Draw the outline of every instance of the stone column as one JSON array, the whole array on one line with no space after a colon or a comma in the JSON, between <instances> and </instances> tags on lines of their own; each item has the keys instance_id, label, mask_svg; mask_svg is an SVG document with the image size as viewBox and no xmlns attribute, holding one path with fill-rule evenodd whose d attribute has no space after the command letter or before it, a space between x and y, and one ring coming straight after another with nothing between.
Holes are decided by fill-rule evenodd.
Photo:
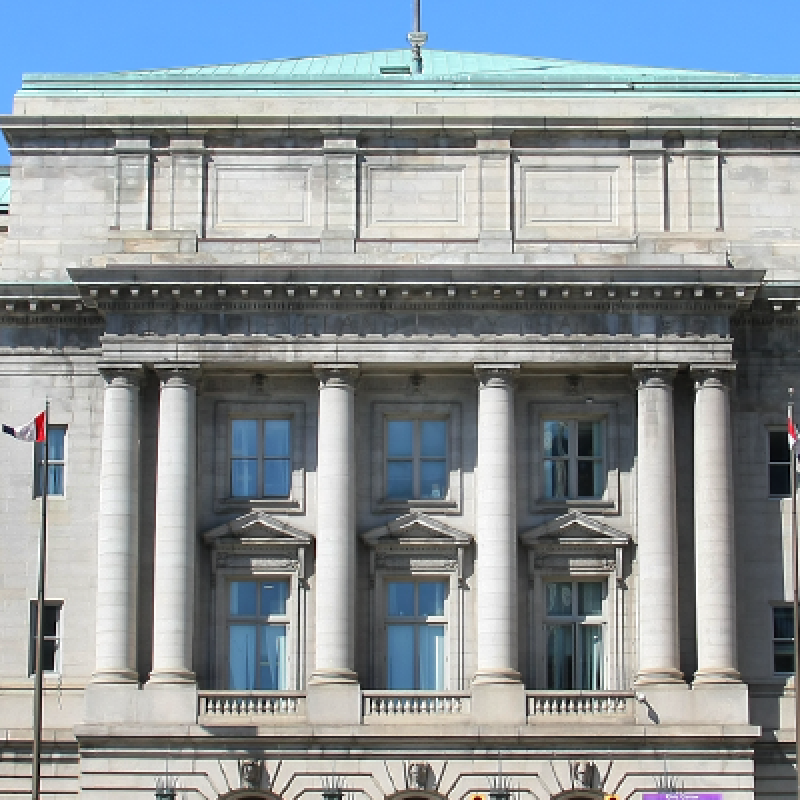
<instances>
[{"instance_id":1,"label":"stone column","mask_svg":"<svg viewBox=\"0 0 800 800\"><path fill-rule=\"evenodd\" d=\"M316 660L311 682L317 684L358 684L358 678L354 670L355 628L355 562L356 546L355 523L355 426L354 403L356 369L354 365L322 366L316 370L320 385L318 427L316 577Z\"/></svg>"},{"instance_id":2,"label":"stone column","mask_svg":"<svg viewBox=\"0 0 800 800\"><path fill-rule=\"evenodd\" d=\"M142 372L140 364L100 367L105 380L101 458L101 468L97 547L98 551L95 672L92 680L99 683L137 683L136 652L136 626L138 563L139 447L139 385Z\"/></svg>"},{"instance_id":3,"label":"stone column","mask_svg":"<svg viewBox=\"0 0 800 800\"><path fill-rule=\"evenodd\" d=\"M733 510L732 453L730 419L730 396L728 378L732 373L733 365L724 368L691 367L695 380L694 459L695 515L695 560L698 668L694 677L695 683L723 683L739 681L740 677L737 667L735 567Z\"/></svg>"},{"instance_id":4,"label":"stone column","mask_svg":"<svg viewBox=\"0 0 800 800\"><path fill-rule=\"evenodd\" d=\"M677 367L673 365L633 367L638 380L637 501L637 556L639 572L639 643L637 683L673 683L683 681L679 666L679 641L677 587L677 546L674 438L673 381Z\"/></svg>"},{"instance_id":5,"label":"stone column","mask_svg":"<svg viewBox=\"0 0 800 800\"><path fill-rule=\"evenodd\" d=\"M168 365L159 369L161 381L159 417L155 527L153 663L150 683L193 683L195 679L192 664L196 519L195 505L196 485L196 365Z\"/></svg>"},{"instance_id":6,"label":"stone column","mask_svg":"<svg viewBox=\"0 0 800 800\"><path fill-rule=\"evenodd\" d=\"M515 683L521 681L517 668L518 635L517 624L517 549L515 432L513 382L518 365L475 365L479 381L476 492L476 536L477 634L477 669L473 683Z\"/></svg>"}]
</instances>

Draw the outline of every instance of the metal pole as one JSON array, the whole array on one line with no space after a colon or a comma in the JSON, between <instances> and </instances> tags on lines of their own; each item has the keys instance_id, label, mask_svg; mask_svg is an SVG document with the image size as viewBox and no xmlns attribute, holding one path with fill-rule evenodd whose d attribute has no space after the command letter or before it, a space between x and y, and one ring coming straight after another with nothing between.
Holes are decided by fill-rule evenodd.
<instances>
[{"instance_id":1,"label":"metal pole","mask_svg":"<svg viewBox=\"0 0 800 800\"><path fill-rule=\"evenodd\" d=\"M37 603L37 616L35 644L35 676L33 718L32 789L32 800L39 800L40 794L43 681L43 670L42 655L44 634L43 630L45 595L46 546L47 524L47 501L49 474L48 436L49 432L49 399L45 408L45 434L43 450L43 464L41 494L41 529L39 547L39 561Z\"/></svg>"},{"instance_id":2,"label":"metal pole","mask_svg":"<svg viewBox=\"0 0 800 800\"><path fill-rule=\"evenodd\" d=\"M420 0L413 0L412 5L412 28L413 32L420 32L421 29L420 24Z\"/></svg>"},{"instance_id":3,"label":"metal pole","mask_svg":"<svg viewBox=\"0 0 800 800\"><path fill-rule=\"evenodd\" d=\"M800 643L798 635L798 623L800 619L800 604L798 600L798 540L797 517L797 467L795 446L791 445L790 450L791 508L792 585L793 603L794 680L795 692L795 741L796 797L800 800L800 736L798 736L798 722L800 722L800 686L798 682L798 665L800 661ZM793 424L793 401L794 389L789 387L788 419Z\"/></svg>"}]
</instances>

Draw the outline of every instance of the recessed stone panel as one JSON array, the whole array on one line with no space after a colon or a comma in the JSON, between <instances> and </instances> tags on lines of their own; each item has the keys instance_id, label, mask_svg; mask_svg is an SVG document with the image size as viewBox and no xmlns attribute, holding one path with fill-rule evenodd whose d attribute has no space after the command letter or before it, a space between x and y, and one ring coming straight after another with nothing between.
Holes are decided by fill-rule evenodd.
<instances>
[{"instance_id":1,"label":"recessed stone panel","mask_svg":"<svg viewBox=\"0 0 800 800\"><path fill-rule=\"evenodd\" d=\"M525 167L523 171L522 213L524 224L551 223L587 223L614 226L618 225L618 188L617 169L613 167Z\"/></svg>"},{"instance_id":2,"label":"recessed stone panel","mask_svg":"<svg viewBox=\"0 0 800 800\"><path fill-rule=\"evenodd\" d=\"M407 224L462 225L464 217L464 191L463 168L421 167L381 167L368 170L368 225L403 225Z\"/></svg>"},{"instance_id":3,"label":"recessed stone panel","mask_svg":"<svg viewBox=\"0 0 800 800\"><path fill-rule=\"evenodd\" d=\"M261 228L272 224L305 226L309 224L310 214L310 166L276 167L260 165L232 165L217 168L214 172L213 201L213 228Z\"/></svg>"}]
</instances>

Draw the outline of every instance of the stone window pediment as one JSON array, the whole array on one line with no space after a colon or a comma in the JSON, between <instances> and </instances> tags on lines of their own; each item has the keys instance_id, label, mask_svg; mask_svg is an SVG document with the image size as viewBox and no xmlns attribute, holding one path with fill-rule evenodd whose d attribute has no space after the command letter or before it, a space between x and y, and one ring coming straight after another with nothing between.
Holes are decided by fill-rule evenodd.
<instances>
[{"instance_id":1,"label":"stone window pediment","mask_svg":"<svg viewBox=\"0 0 800 800\"><path fill-rule=\"evenodd\" d=\"M631 538L628 534L604 522L576 510L573 510L521 534L520 541L528 548L532 568L558 571L568 566L571 571L613 571L621 578L623 549L630 544Z\"/></svg>"},{"instance_id":2,"label":"stone window pediment","mask_svg":"<svg viewBox=\"0 0 800 800\"><path fill-rule=\"evenodd\" d=\"M313 535L261 511L251 511L203 533L203 539L214 553L212 564L215 571L219 568L232 567L247 568L257 571L267 568L296 571L304 575L305 552L313 543Z\"/></svg>"},{"instance_id":3,"label":"stone window pediment","mask_svg":"<svg viewBox=\"0 0 800 800\"><path fill-rule=\"evenodd\" d=\"M401 546L409 547L434 548L439 547L446 548L451 547L462 548L468 546L472 539L470 535L422 512L413 512L394 519L385 525L362 534L362 539L370 548L383 548Z\"/></svg>"}]
</instances>

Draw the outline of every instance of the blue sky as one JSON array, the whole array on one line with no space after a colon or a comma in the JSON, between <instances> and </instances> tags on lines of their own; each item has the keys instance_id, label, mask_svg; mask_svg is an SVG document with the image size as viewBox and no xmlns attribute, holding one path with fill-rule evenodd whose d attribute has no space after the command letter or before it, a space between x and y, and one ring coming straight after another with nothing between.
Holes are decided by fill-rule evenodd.
<instances>
[{"instance_id":1,"label":"blue sky","mask_svg":"<svg viewBox=\"0 0 800 800\"><path fill-rule=\"evenodd\" d=\"M37 0L32 7L22 2L6 2L0 13L0 113L9 113L22 73L103 71L235 62L404 47L411 16L411 0L244 0L177 2L173 0L140 0L132 4L93 0L71 3ZM441 49L518 54L603 62L764 73L800 73L800 4L795 0L774 0L770 4L735 0L604 0L490 0L422 0L422 28L429 33L429 46ZM10 160L4 143L0 143L0 165Z\"/></svg>"}]
</instances>

